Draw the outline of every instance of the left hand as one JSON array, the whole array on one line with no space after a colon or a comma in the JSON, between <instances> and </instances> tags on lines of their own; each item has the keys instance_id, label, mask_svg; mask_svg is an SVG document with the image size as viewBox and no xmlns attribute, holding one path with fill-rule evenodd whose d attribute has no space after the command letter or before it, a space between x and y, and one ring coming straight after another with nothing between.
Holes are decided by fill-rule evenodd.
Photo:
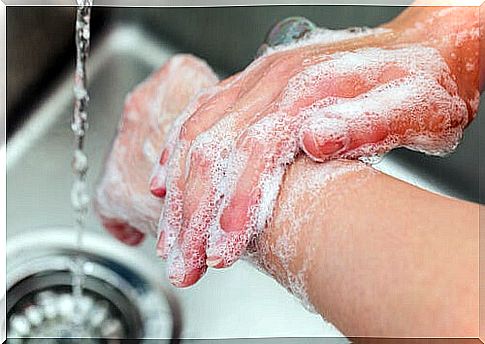
<instances>
[{"instance_id":1,"label":"left hand","mask_svg":"<svg viewBox=\"0 0 485 344\"><path fill-rule=\"evenodd\" d=\"M204 61L189 55L175 55L145 81L138 86L126 97L124 109L117 134L110 153L105 163L105 170L96 190L95 208L105 228L118 239L129 245L137 245L143 240L146 234L156 235L158 218L164 201L150 195L148 184L154 166L158 161L158 153L170 126L175 119L189 103L202 89L214 85L218 80L215 74Z\"/></svg>"}]
</instances>

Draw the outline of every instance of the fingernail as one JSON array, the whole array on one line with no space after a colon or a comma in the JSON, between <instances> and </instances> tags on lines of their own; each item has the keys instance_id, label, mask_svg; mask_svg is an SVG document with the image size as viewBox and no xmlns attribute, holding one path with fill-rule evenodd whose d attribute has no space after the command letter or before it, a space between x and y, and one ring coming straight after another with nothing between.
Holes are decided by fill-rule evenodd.
<instances>
[{"instance_id":1,"label":"fingernail","mask_svg":"<svg viewBox=\"0 0 485 344\"><path fill-rule=\"evenodd\" d=\"M161 155L159 162L160 165L164 165L168 160L169 156L169 153L167 149L164 149Z\"/></svg>"},{"instance_id":2,"label":"fingernail","mask_svg":"<svg viewBox=\"0 0 485 344\"><path fill-rule=\"evenodd\" d=\"M167 256L164 247L165 233L163 230L159 233L156 246L156 252L158 256L159 257L165 260L167 259Z\"/></svg>"},{"instance_id":3,"label":"fingernail","mask_svg":"<svg viewBox=\"0 0 485 344\"><path fill-rule=\"evenodd\" d=\"M183 286L183 283L185 279L184 266L184 260L181 253L179 249L172 250L172 251L168 258L168 277L171 283L175 286L179 287Z\"/></svg>"},{"instance_id":4,"label":"fingernail","mask_svg":"<svg viewBox=\"0 0 485 344\"><path fill-rule=\"evenodd\" d=\"M237 232L242 231L249 220L249 209L254 202L252 201L250 195L241 199L236 200L238 201L232 200L231 202L223 211L219 221L221 229L226 233Z\"/></svg>"},{"instance_id":5,"label":"fingernail","mask_svg":"<svg viewBox=\"0 0 485 344\"><path fill-rule=\"evenodd\" d=\"M125 223L115 222L111 220L103 220L103 226L117 239L125 244L129 246L136 246L140 244L145 238L145 234L137 229Z\"/></svg>"},{"instance_id":6,"label":"fingernail","mask_svg":"<svg viewBox=\"0 0 485 344\"><path fill-rule=\"evenodd\" d=\"M323 161L327 157L336 153L344 149L346 145L346 141L345 138L341 138L330 140L327 138L330 136L323 136L316 133L312 131L308 131L303 133L302 140L302 145L303 149L309 156L318 161Z\"/></svg>"},{"instance_id":7,"label":"fingernail","mask_svg":"<svg viewBox=\"0 0 485 344\"><path fill-rule=\"evenodd\" d=\"M209 256L206 258L206 262L207 266L214 268L218 268L222 267L223 259L219 256Z\"/></svg>"},{"instance_id":8,"label":"fingernail","mask_svg":"<svg viewBox=\"0 0 485 344\"><path fill-rule=\"evenodd\" d=\"M153 176L150 182L150 191L154 197L163 198L166 196L166 190L165 181L161 182L159 176Z\"/></svg>"},{"instance_id":9,"label":"fingernail","mask_svg":"<svg viewBox=\"0 0 485 344\"><path fill-rule=\"evenodd\" d=\"M318 148L322 155L330 155L335 153L341 150L345 145L343 139L339 139L337 140L332 141L326 140L327 141L324 140L320 142L317 141Z\"/></svg>"},{"instance_id":10,"label":"fingernail","mask_svg":"<svg viewBox=\"0 0 485 344\"><path fill-rule=\"evenodd\" d=\"M158 165L156 165L151 177L149 185L150 191L152 195L158 198L164 198L166 195L166 166L162 166L167 162L169 157L169 153L166 148L162 153Z\"/></svg>"}]
</instances>

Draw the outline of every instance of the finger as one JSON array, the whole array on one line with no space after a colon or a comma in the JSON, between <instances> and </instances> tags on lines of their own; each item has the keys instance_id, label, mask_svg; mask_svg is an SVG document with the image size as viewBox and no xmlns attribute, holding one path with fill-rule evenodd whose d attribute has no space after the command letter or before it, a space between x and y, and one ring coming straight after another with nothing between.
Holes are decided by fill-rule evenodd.
<instances>
[{"instance_id":1,"label":"finger","mask_svg":"<svg viewBox=\"0 0 485 344\"><path fill-rule=\"evenodd\" d=\"M286 79L296 70L302 59L300 56L295 56L290 59L280 60L271 65L271 70L275 73L270 75L265 73L259 76L259 82L255 82L258 78L252 76L245 79L238 95L237 103L231 106L231 112L227 114L208 130L197 136L190 149L190 170L187 177L183 208L183 220L184 225L182 230L190 239L186 245L182 245L183 255L189 257L184 260L189 270L193 264L192 260L200 261L200 255L204 257L204 266L198 266L199 269L205 269L205 250L209 226L219 210L220 205L219 201L223 194L221 190L221 184L225 177L225 172L228 155L235 143L240 131L247 127L254 119L261 115L261 109L265 109L279 96L281 85L286 83ZM246 82L252 85L248 88ZM193 252L203 252L198 255Z\"/></svg>"},{"instance_id":2,"label":"finger","mask_svg":"<svg viewBox=\"0 0 485 344\"><path fill-rule=\"evenodd\" d=\"M185 123L196 114L200 107L218 94L218 92L222 92L232 86L240 74L236 74L222 81L215 87L208 88L198 94L196 98L189 104L182 115L175 121L170 130L158 162L155 166L150 179L150 192L156 197L161 198L165 196L166 192L167 163L181 135L182 129ZM204 122L209 126L219 119L225 110L224 106L225 102L220 102L221 108L212 108L214 119L205 118ZM221 98L216 99L212 99L212 104L221 100ZM197 127L197 125L191 126L190 130ZM198 130L203 131L202 127Z\"/></svg>"},{"instance_id":3,"label":"finger","mask_svg":"<svg viewBox=\"0 0 485 344\"><path fill-rule=\"evenodd\" d=\"M220 268L232 265L245 251L247 246L252 238L263 230L267 220L271 215L274 203L276 199L285 167L293 161L298 149L297 143L293 134L297 121L281 113L275 113L265 117L247 130L238 140L236 147L231 154L223 186L224 198L216 220L211 227L207 253L207 264L212 267Z\"/></svg>"},{"instance_id":4,"label":"finger","mask_svg":"<svg viewBox=\"0 0 485 344\"><path fill-rule=\"evenodd\" d=\"M168 171L166 184L167 186L167 192L158 228L158 238L156 246L157 252L160 257L167 260L170 250L178 238L181 229L182 211L182 204L183 198L185 166L184 161L181 157L184 148L179 145L173 152L172 156L168 164ZM183 142L180 144L187 144Z\"/></svg>"},{"instance_id":5,"label":"finger","mask_svg":"<svg viewBox=\"0 0 485 344\"><path fill-rule=\"evenodd\" d=\"M215 197L213 189L209 190L204 189L203 184L199 183L195 184L186 184L185 192L185 196L190 195L190 197L184 197L182 225L176 245L176 249L171 249L176 253L170 252L169 256L176 257L169 260L169 280L176 286L181 287L185 287L195 283L203 274L207 268L205 261L206 256L205 251L208 233L207 228L210 222L211 218L201 213L193 199L208 201ZM191 152L190 159L189 177L193 177L194 172L202 180L210 178L211 169L205 156L196 152Z\"/></svg>"},{"instance_id":6,"label":"finger","mask_svg":"<svg viewBox=\"0 0 485 344\"><path fill-rule=\"evenodd\" d=\"M172 153L167 166L166 191L167 189L165 205L159 230L167 232L157 244L158 251L166 257L172 245L179 235L182 221L183 201L183 197L185 189L186 175L186 161L189 157L189 150L192 142L199 130L204 130L208 124L205 120L199 121L194 120L188 121L193 117L188 117L187 121L181 126L176 148ZM216 111L212 116L211 121L216 122L216 116L223 117L225 110L237 95L237 88L222 92L225 94L217 95L208 101L211 104L203 104L204 109ZM200 114L196 111L192 116L200 119Z\"/></svg>"},{"instance_id":7,"label":"finger","mask_svg":"<svg viewBox=\"0 0 485 344\"><path fill-rule=\"evenodd\" d=\"M224 191L225 206L220 215L220 222L211 228L207 258L207 265L218 268L230 266L243 254L252 237L262 231L271 212L278 190L285 166L292 162L299 149L296 141L300 123L298 110L317 100L321 106L327 106L339 98L348 98L369 90L379 82L383 82L383 77L375 72L386 69L389 75L400 77L405 73L399 68L375 63L367 66L367 74L373 74L371 79L366 73L359 73L347 70L348 64L346 60L335 61L327 59L322 62L313 65L291 78L282 97L275 102L284 112L270 114L248 130L246 135L239 141L233 153L237 158L233 157L237 163L227 169L225 179L226 183L235 183L233 192ZM248 156L247 160L242 163L241 156Z\"/></svg>"},{"instance_id":8,"label":"finger","mask_svg":"<svg viewBox=\"0 0 485 344\"><path fill-rule=\"evenodd\" d=\"M229 126L224 124L228 119L226 118L209 131L202 134L196 139L190 150L190 161L184 193L182 227L179 242L183 264L183 270L179 270L179 275L174 279L186 286L194 283L199 279L195 276L200 278L207 268L206 261L206 248L209 231L209 227L214 220L221 197L219 186L224 174L223 166L226 159L223 147L229 147L228 142L233 142L235 138L226 134L232 132Z\"/></svg>"},{"instance_id":9,"label":"finger","mask_svg":"<svg viewBox=\"0 0 485 344\"><path fill-rule=\"evenodd\" d=\"M172 284L178 287L187 287L197 282L203 275L207 269L205 251L208 234L207 228L212 218L206 211L207 207L198 207L200 200L208 202L214 202L216 190L214 184L200 183L214 176L214 169L208 156L215 158L211 153L216 151L214 148L210 149L208 143L221 142L220 140L210 140L199 137L196 142L203 142L207 144L200 146L196 143L191 147L187 159L190 159L190 164L183 164L184 172L178 175L187 175L187 178L180 178L181 184L177 192L184 191L184 197L179 204L183 204L183 208L171 213L182 212L183 216L179 218L173 218L174 226L178 226L176 231L180 232L172 243L167 242L165 237L159 240L166 247L164 251L168 250L169 278ZM174 232L170 227L166 233ZM199 182L187 182L186 179L192 181L198 180ZM163 218L169 219L170 214ZM206 131L205 136L211 136ZM173 170L171 164L169 169ZM219 124L222 127L229 127Z\"/></svg>"},{"instance_id":10,"label":"finger","mask_svg":"<svg viewBox=\"0 0 485 344\"><path fill-rule=\"evenodd\" d=\"M466 105L459 97L451 95L436 81L424 76L411 76L379 87L357 98L321 109L311 109L301 130L301 145L304 151L317 162L338 158L355 158L382 154L396 147L402 146L432 154L444 154L454 149L459 140L468 115Z\"/></svg>"},{"instance_id":11,"label":"finger","mask_svg":"<svg viewBox=\"0 0 485 344\"><path fill-rule=\"evenodd\" d=\"M120 222L116 220L102 217L102 222L104 227L116 238L127 245L131 246L135 246L139 245L143 241L145 237L144 233L126 223Z\"/></svg>"},{"instance_id":12,"label":"finger","mask_svg":"<svg viewBox=\"0 0 485 344\"><path fill-rule=\"evenodd\" d=\"M166 259L172 246L179 236L183 219L183 206L186 177L186 160L190 158L189 150L193 141L199 133L203 132L208 129L227 113L225 112L235 100L240 92L240 87L234 84L240 80L232 77L231 82L224 82L208 91L206 100L196 109L192 113L190 108L184 116L178 119L173 133L175 148L170 155L168 162L164 167L166 175L166 194L165 205L159 226L159 232L166 232L159 239L157 243L157 251L161 257Z\"/></svg>"}]
</instances>

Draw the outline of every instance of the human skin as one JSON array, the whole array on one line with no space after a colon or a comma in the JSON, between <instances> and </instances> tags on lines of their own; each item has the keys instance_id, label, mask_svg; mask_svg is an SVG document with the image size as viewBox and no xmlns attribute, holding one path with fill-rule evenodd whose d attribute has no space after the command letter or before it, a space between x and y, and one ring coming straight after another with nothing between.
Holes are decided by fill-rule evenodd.
<instances>
[{"instance_id":1,"label":"human skin","mask_svg":"<svg viewBox=\"0 0 485 344\"><path fill-rule=\"evenodd\" d=\"M273 215L264 232L252 243L248 259L271 276L349 336L476 336L478 323L478 206L427 192L383 174L360 162L336 160L325 163L316 163L301 155L285 174ZM97 209L112 233L130 245L140 237L129 224L120 225L131 218L120 218L118 227L112 228L113 219L121 213L135 219L134 225L142 218L147 228L155 228L158 222L158 212L146 211L144 206L155 201L146 187L142 187L140 180L148 180L151 170L147 157L139 148L144 146L139 133L133 138L127 130L121 130L97 193ZM183 72L191 74L195 71L210 83L211 73L199 60L188 56L176 56L128 99L126 109L137 108L135 103L142 106L135 123L124 121L131 129L144 131L145 139L163 140L170 121L159 121L159 130L150 130L141 124L155 113L146 98L158 94L147 91L145 87L161 81L157 77L178 61L172 71L160 82L177 80L179 88L185 89L185 83L193 85L193 79L172 79ZM113 168L122 164L121 175L124 186L113 186L117 179L112 179ZM126 158L123 148L126 142L131 153L131 160ZM112 218L107 224L106 216Z\"/></svg>"},{"instance_id":2,"label":"human skin","mask_svg":"<svg viewBox=\"0 0 485 344\"><path fill-rule=\"evenodd\" d=\"M286 173L282 190L278 198L273 219L256 244L256 254L251 258L291 291L296 292L314 307L317 312L333 323L347 336L420 337L478 337L479 275L479 206L428 192L374 170L357 162L331 161L326 172L307 158L301 157ZM353 165L349 170L321 185L317 190L301 187L302 178L320 180L330 173L347 168ZM281 245L291 245L294 249L282 250ZM294 220L302 219L295 231Z\"/></svg>"},{"instance_id":3,"label":"human skin","mask_svg":"<svg viewBox=\"0 0 485 344\"><path fill-rule=\"evenodd\" d=\"M250 258L282 284L309 303L321 314L334 323L348 336L476 336L478 325L478 206L430 194L377 172L359 162L336 161L318 165L300 156L285 174L276 202L272 220L251 248ZM155 215L152 219L144 218L151 228L156 226L157 219ZM305 179L318 181L318 187L305 183ZM133 212L140 208L140 204L131 204ZM150 171L136 171L146 177ZM137 167L137 160L129 162Z\"/></svg>"},{"instance_id":4,"label":"human skin","mask_svg":"<svg viewBox=\"0 0 485 344\"><path fill-rule=\"evenodd\" d=\"M360 162L338 160L318 164L302 155L286 172L271 220L262 234L252 243L248 259L316 311L337 326L346 336L425 337L476 336L478 323L478 205L473 204L430 193L381 173ZM126 187L113 189L110 174L113 168L108 168L96 193L108 196L109 203L97 202L97 208L106 224L105 216L115 217L120 209L137 220L142 217L149 228L155 228L158 222L157 211L146 212L140 202L151 204L153 198L147 188L140 188L139 179L147 179L151 171L142 154L135 154L132 161L120 160L126 164L122 172ZM108 230L129 245L140 236L128 225L113 228L111 220ZM163 122L160 132L150 134L163 137L169 122ZM122 143L123 139L114 142Z\"/></svg>"},{"instance_id":5,"label":"human skin","mask_svg":"<svg viewBox=\"0 0 485 344\"><path fill-rule=\"evenodd\" d=\"M479 7L412 7L377 31L331 43L318 43L285 49L263 56L242 72L219 84L199 100L193 111L174 127L161 156L159 169L166 179L156 175L152 181L159 196L165 196L166 206L160 222L158 250L169 261L171 282L181 287L193 284L203 275L208 266L219 268L230 266L244 253L250 240L262 231L274 205L284 171L302 151L316 161L383 154L398 146L440 155L451 152L457 145L465 128L475 116L479 98ZM293 88L301 83L306 87Z\"/></svg>"},{"instance_id":6,"label":"human skin","mask_svg":"<svg viewBox=\"0 0 485 344\"><path fill-rule=\"evenodd\" d=\"M179 54L174 56L139 85L126 97L122 116L112 148L105 162L105 169L96 189L95 207L104 227L118 239L129 245L138 245L148 233L155 235L157 226L153 219L159 217L163 202L147 193L150 174L158 158L158 152L172 122L198 92L218 82L217 76L205 62L190 55Z\"/></svg>"}]
</instances>

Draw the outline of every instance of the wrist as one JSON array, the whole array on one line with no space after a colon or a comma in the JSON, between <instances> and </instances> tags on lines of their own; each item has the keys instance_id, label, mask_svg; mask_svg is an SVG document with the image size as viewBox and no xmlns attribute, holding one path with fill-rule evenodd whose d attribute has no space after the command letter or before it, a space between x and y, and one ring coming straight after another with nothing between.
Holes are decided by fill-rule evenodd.
<instances>
[{"instance_id":1,"label":"wrist","mask_svg":"<svg viewBox=\"0 0 485 344\"><path fill-rule=\"evenodd\" d=\"M322 313L321 304L316 298L315 293L318 289L311 286L312 280L321 273L320 267L324 262L322 250L327 244L328 233L338 229L338 225L332 219L332 214L340 207L338 202L341 198L359 188L372 176L376 174L375 170L360 162L336 160L324 163L316 163L306 157L302 157L289 167L286 173L276 202L271 220L250 251L249 260L271 276L304 304L308 309Z\"/></svg>"},{"instance_id":2,"label":"wrist","mask_svg":"<svg viewBox=\"0 0 485 344\"><path fill-rule=\"evenodd\" d=\"M470 122L477 112L479 97L479 91L482 89L485 71L480 62L480 50L485 48L480 46L480 40L484 40L480 35L480 13L484 13L485 7L471 6L434 6L428 2L419 1L405 11L386 26L396 31L396 44L418 44L430 46L437 49L446 61L450 69L450 75L456 84L457 90L452 87L447 91L458 93L468 106ZM434 2L438 4L443 2Z\"/></svg>"}]
</instances>

